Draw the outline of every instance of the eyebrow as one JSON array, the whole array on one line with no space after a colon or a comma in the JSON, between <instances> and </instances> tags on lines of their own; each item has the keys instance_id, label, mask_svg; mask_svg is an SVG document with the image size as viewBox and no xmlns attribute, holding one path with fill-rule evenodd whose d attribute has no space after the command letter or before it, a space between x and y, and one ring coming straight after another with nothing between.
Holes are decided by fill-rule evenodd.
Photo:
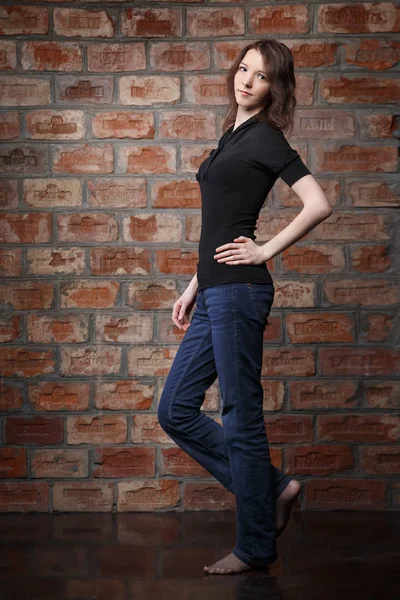
<instances>
[{"instance_id":1,"label":"eyebrow","mask_svg":"<svg viewBox=\"0 0 400 600\"><path fill-rule=\"evenodd\" d=\"M248 66L248 65L242 61L241 62L240 64L242 64L246 66L247 68ZM268 75L263 71L258 71L264 74L264 75Z\"/></svg>"}]
</instances>

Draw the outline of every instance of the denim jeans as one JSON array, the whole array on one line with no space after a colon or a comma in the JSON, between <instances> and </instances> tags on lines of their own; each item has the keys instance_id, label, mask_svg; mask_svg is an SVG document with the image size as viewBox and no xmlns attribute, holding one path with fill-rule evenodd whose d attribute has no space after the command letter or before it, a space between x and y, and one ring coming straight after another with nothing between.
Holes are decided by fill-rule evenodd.
<instances>
[{"instance_id":1,"label":"denim jeans","mask_svg":"<svg viewBox=\"0 0 400 600\"><path fill-rule=\"evenodd\" d=\"M271 464L270 455L263 413L263 388L260 381L262 365L263 337L275 292L273 283L260 284L235 282L209 287L199 291L190 325L185 333L165 382L158 409L158 419L161 426L176 444L199 463L224 486L235 495L237 539L233 554L252 567L264 567L277 560L275 503L277 497L292 479ZM207 390L217 377L222 401L221 414L222 426L200 410Z\"/></svg>"}]
</instances>

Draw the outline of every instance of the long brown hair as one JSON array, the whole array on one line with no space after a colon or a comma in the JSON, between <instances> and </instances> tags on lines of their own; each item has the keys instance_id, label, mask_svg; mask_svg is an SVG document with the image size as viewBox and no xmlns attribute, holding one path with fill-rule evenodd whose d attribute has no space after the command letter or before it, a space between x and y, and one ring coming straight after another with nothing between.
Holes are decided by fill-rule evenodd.
<instances>
[{"instance_id":1,"label":"long brown hair","mask_svg":"<svg viewBox=\"0 0 400 600\"><path fill-rule=\"evenodd\" d=\"M222 134L235 122L238 105L236 100L234 88L234 78L241 62L248 50L255 48L262 56L265 70L270 87L264 108L257 114L256 119L262 122L266 121L271 125L285 131L293 128L293 122L294 110L297 103L295 95L296 83L294 73L294 63L292 53L286 45L276 40L267 38L250 43L243 48L229 70L227 81L227 87L229 103L228 110L222 125Z\"/></svg>"}]
</instances>

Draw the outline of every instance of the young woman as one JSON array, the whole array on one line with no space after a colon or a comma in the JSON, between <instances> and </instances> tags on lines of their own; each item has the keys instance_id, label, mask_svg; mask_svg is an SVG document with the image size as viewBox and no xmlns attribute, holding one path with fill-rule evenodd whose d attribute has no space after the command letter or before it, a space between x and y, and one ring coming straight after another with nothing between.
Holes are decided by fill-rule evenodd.
<instances>
[{"instance_id":1,"label":"young woman","mask_svg":"<svg viewBox=\"0 0 400 600\"><path fill-rule=\"evenodd\" d=\"M172 321L180 328L186 330L165 383L159 404L158 417L161 426L176 443L236 496L237 542L231 553L211 566L203 567L209 573L233 573L252 568L264 568L277 560L276 539L286 525L292 504L300 492L300 483L284 474L271 463L263 412L263 391L261 377L264 332L273 301L275 289L266 262L293 244L332 213L331 208L323 191L297 153L289 144L281 130L293 125L293 114L296 103L293 57L289 49L277 40L265 39L246 45L230 69L227 81L230 107L218 146L201 165L196 175L202 195L202 224L197 272L183 294L173 305ZM256 223L265 199L278 177L282 178L300 198L304 207L288 226L267 243L259 245L254 242ZM222 426L200 410L207 390L217 377L222 399ZM188 317L196 300L196 307L190 324Z\"/></svg>"}]
</instances>

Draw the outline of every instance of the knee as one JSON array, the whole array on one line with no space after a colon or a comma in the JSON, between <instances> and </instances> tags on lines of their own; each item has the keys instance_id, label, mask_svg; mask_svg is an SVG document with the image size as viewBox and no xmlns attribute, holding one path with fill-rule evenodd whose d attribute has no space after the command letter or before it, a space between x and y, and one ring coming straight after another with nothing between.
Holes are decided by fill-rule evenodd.
<instances>
[{"instance_id":1,"label":"knee","mask_svg":"<svg viewBox=\"0 0 400 600\"><path fill-rule=\"evenodd\" d=\"M159 403L157 417L158 415L158 421L161 427L165 431L169 431L172 427L172 421L171 417L169 413L169 404L166 397L162 395Z\"/></svg>"}]
</instances>

